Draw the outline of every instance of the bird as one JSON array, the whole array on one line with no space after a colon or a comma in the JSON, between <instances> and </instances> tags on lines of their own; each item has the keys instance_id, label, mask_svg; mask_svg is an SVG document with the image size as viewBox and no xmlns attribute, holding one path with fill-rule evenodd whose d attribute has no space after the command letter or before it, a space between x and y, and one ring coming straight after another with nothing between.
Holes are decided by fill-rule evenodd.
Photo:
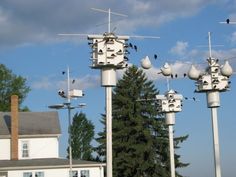
<instances>
[{"instance_id":1,"label":"bird","mask_svg":"<svg viewBox=\"0 0 236 177\"><path fill-rule=\"evenodd\" d=\"M75 83L75 79L73 79L72 82L73 85Z\"/></svg>"},{"instance_id":2,"label":"bird","mask_svg":"<svg viewBox=\"0 0 236 177\"><path fill-rule=\"evenodd\" d=\"M129 47L133 48L133 47L132 43L129 43Z\"/></svg>"},{"instance_id":3,"label":"bird","mask_svg":"<svg viewBox=\"0 0 236 177\"><path fill-rule=\"evenodd\" d=\"M173 74L171 74L171 78L173 79Z\"/></svg>"},{"instance_id":4,"label":"bird","mask_svg":"<svg viewBox=\"0 0 236 177\"><path fill-rule=\"evenodd\" d=\"M188 100L188 97L184 97L185 100Z\"/></svg>"},{"instance_id":5,"label":"bird","mask_svg":"<svg viewBox=\"0 0 236 177\"><path fill-rule=\"evenodd\" d=\"M188 74L184 73L184 77L188 76L186 75Z\"/></svg>"},{"instance_id":6,"label":"bird","mask_svg":"<svg viewBox=\"0 0 236 177\"><path fill-rule=\"evenodd\" d=\"M137 47L138 46L134 45L134 48L137 53Z\"/></svg>"},{"instance_id":7,"label":"bird","mask_svg":"<svg viewBox=\"0 0 236 177\"><path fill-rule=\"evenodd\" d=\"M128 61L129 60L128 57L124 56L124 59Z\"/></svg>"},{"instance_id":8,"label":"bird","mask_svg":"<svg viewBox=\"0 0 236 177\"><path fill-rule=\"evenodd\" d=\"M127 50L125 50L125 54L129 54L131 53Z\"/></svg>"},{"instance_id":9,"label":"bird","mask_svg":"<svg viewBox=\"0 0 236 177\"><path fill-rule=\"evenodd\" d=\"M177 78L177 74L175 74L176 79Z\"/></svg>"},{"instance_id":10,"label":"bird","mask_svg":"<svg viewBox=\"0 0 236 177\"><path fill-rule=\"evenodd\" d=\"M100 48L99 53L103 53L103 52Z\"/></svg>"},{"instance_id":11,"label":"bird","mask_svg":"<svg viewBox=\"0 0 236 177\"><path fill-rule=\"evenodd\" d=\"M196 101L196 99L197 98L193 97L193 101Z\"/></svg>"},{"instance_id":12,"label":"bird","mask_svg":"<svg viewBox=\"0 0 236 177\"><path fill-rule=\"evenodd\" d=\"M226 23L229 24L230 23L230 19L226 19Z\"/></svg>"},{"instance_id":13,"label":"bird","mask_svg":"<svg viewBox=\"0 0 236 177\"><path fill-rule=\"evenodd\" d=\"M154 54L154 59L157 59L157 54Z\"/></svg>"},{"instance_id":14,"label":"bird","mask_svg":"<svg viewBox=\"0 0 236 177\"><path fill-rule=\"evenodd\" d=\"M66 72L64 71L62 71L63 76Z\"/></svg>"}]
</instances>

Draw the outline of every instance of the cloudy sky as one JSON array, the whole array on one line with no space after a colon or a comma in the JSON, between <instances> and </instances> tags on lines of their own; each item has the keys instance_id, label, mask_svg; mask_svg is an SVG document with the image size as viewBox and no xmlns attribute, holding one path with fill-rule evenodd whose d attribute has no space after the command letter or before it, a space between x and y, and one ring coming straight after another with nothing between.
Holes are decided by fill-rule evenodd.
<instances>
[{"instance_id":1,"label":"cloudy sky","mask_svg":"<svg viewBox=\"0 0 236 177\"><path fill-rule=\"evenodd\" d=\"M96 133L103 128L99 121L101 113L105 112L105 105L104 89L100 85L100 75L99 70L91 70L90 65L90 50L86 36L58 36L59 33L101 34L107 31L108 14L91 10L92 7L106 10L110 9L115 12L127 15L127 17L112 15L111 30L120 35L133 35L159 36L161 39L142 39L130 38L130 42L138 46L138 51L130 50L129 63L140 66L140 60L147 55L153 64L152 68L146 72L148 77L153 80L162 94L167 90L165 78L157 74L164 63L169 62L173 69L173 73L178 75L177 79L170 80L170 87L189 97L197 97L200 101L196 102L190 101L185 101L183 111L177 114L177 119L175 129L175 136L189 134L189 138L177 152L182 155L182 160L191 164L188 168L179 170L185 176L197 177L201 176L214 177L210 110L206 108L206 99L204 94L194 94L194 82L182 76L187 72L191 64L195 64L201 70L206 64L206 59L209 55L208 48L208 32L212 32L212 55L220 59L228 59L236 71L236 25L219 24L220 21L224 21L228 18L236 22L236 0L230 0L180 0L176 1L164 0L125 0L121 1L109 0L89 0L85 1L79 0L40 0L36 1L30 0L0 0L0 63L4 64L15 73L26 78L32 90L24 103L33 111L49 111L48 105L64 102L57 94L58 89L66 89L66 76L61 74L69 65L71 78L76 80L71 87L84 90L86 96L78 100L73 100L73 104L84 102L88 105L82 110L96 126ZM233 177L236 171L233 165L236 163L236 156L234 151L236 147L235 136L236 121L233 116L236 92L236 80L234 75L231 79L231 91L221 94L221 106L219 110L219 126L222 166L222 176ZM65 109L59 112L62 128L62 133L60 145L60 156L65 156L67 137L67 117ZM118 71L118 78L122 77L122 71ZM154 54L158 54L157 60L153 59Z\"/></svg>"}]
</instances>

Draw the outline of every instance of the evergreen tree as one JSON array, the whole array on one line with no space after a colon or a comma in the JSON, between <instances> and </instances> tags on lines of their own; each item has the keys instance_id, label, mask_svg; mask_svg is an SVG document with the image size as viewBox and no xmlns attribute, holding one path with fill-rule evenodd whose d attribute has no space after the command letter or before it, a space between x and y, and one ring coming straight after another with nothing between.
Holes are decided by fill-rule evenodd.
<instances>
[{"instance_id":1,"label":"evergreen tree","mask_svg":"<svg viewBox=\"0 0 236 177\"><path fill-rule=\"evenodd\" d=\"M139 70L134 66L127 69L122 79L118 81L117 87L114 89L113 96L113 173L115 177L168 177L170 176L169 159L168 129L160 115L160 119L157 119L157 110L154 102L146 99L149 98L155 98L155 95L159 93L155 88L153 82L148 80L142 70ZM100 149L104 148L104 138L105 132L101 133L99 141L101 145ZM176 167L184 166L188 164L180 163L179 157L181 156L175 155L176 161ZM175 141L176 148L181 141L186 140L186 137L179 137ZM99 150L105 155L104 151Z\"/></svg>"},{"instance_id":2,"label":"evergreen tree","mask_svg":"<svg viewBox=\"0 0 236 177\"><path fill-rule=\"evenodd\" d=\"M105 160L106 154L106 133L105 133L106 131L105 126L104 126L103 131L102 131L98 133L98 137L96 139L97 142L99 142L99 146L95 147L94 146L94 150L97 154L96 159L96 161L102 162L105 162L106 158ZM102 118L100 122L104 125L107 123L106 122L106 115L102 114Z\"/></svg>"},{"instance_id":3,"label":"evergreen tree","mask_svg":"<svg viewBox=\"0 0 236 177\"><path fill-rule=\"evenodd\" d=\"M18 95L19 99L19 105L21 105L30 90L30 89L26 84L26 79L20 76L15 75L12 71L8 69L5 65L1 64L0 65L0 111L4 112L9 111L10 111L10 99L12 94ZM28 111L30 110L26 107L25 107L20 110L22 111Z\"/></svg>"},{"instance_id":4,"label":"evergreen tree","mask_svg":"<svg viewBox=\"0 0 236 177\"><path fill-rule=\"evenodd\" d=\"M81 112L79 113L80 114L76 113L73 118L73 122L70 129L71 133L71 139L72 155L73 159L90 160L94 159L93 158L92 155L93 149L91 145L91 142L94 138L94 126L91 121L89 121L84 113Z\"/></svg>"}]
</instances>

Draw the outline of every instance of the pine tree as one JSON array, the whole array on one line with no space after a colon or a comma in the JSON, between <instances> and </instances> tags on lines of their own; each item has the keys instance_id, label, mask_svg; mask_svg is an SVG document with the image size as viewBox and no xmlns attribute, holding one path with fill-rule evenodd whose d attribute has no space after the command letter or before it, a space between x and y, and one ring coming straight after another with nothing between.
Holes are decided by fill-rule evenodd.
<instances>
[{"instance_id":1,"label":"pine tree","mask_svg":"<svg viewBox=\"0 0 236 177\"><path fill-rule=\"evenodd\" d=\"M79 113L80 114L76 113L73 118L73 122L70 129L71 133L71 139L72 155L73 159L90 160L94 159L93 158L92 155L93 149L91 145L91 142L94 138L94 126L91 121L89 121L84 113L81 112Z\"/></svg>"},{"instance_id":2,"label":"pine tree","mask_svg":"<svg viewBox=\"0 0 236 177\"><path fill-rule=\"evenodd\" d=\"M169 177L170 175L168 142L168 130L163 120L162 115L157 120L157 110L154 101L147 99L150 98L155 98L155 95L159 93L155 88L153 82L148 80L145 74L135 66L134 66L127 69L122 79L118 81L117 87L114 89L113 96L113 171L114 177ZM105 132L102 132L98 141L100 144L100 151L104 155L105 150L101 151L105 146L104 144ZM181 156L175 155L176 159L176 167L187 165L180 162L179 157ZM185 137L179 137L175 142L176 148L180 141L183 141Z\"/></svg>"}]
</instances>

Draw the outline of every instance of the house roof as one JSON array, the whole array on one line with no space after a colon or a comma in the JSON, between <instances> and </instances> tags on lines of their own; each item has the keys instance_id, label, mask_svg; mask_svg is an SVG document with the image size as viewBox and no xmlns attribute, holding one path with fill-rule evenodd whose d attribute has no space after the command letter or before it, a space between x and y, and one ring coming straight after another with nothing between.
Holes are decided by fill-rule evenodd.
<instances>
[{"instance_id":1,"label":"house roof","mask_svg":"<svg viewBox=\"0 0 236 177\"><path fill-rule=\"evenodd\" d=\"M2 170L6 171L7 170L21 170L28 169L26 170L35 169L42 169L69 168L69 161L68 159L54 158L43 158L41 159L35 159L17 160L0 160L0 171ZM72 163L72 167L93 167L106 166L104 165L106 164L97 162L80 160L73 160Z\"/></svg>"},{"instance_id":2,"label":"house roof","mask_svg":"<svg viewBox=\"0 0 236 177\"><path fill-rule=\"evenodd\" d=\"M59 121L58 114L57 112L19 112L19 136L24 135L44 135L57 134L57 135L61 133ZM0 136L6 136L11 134L11 113L9 112L0 112Z\"/></svg>"}]
</instances>

